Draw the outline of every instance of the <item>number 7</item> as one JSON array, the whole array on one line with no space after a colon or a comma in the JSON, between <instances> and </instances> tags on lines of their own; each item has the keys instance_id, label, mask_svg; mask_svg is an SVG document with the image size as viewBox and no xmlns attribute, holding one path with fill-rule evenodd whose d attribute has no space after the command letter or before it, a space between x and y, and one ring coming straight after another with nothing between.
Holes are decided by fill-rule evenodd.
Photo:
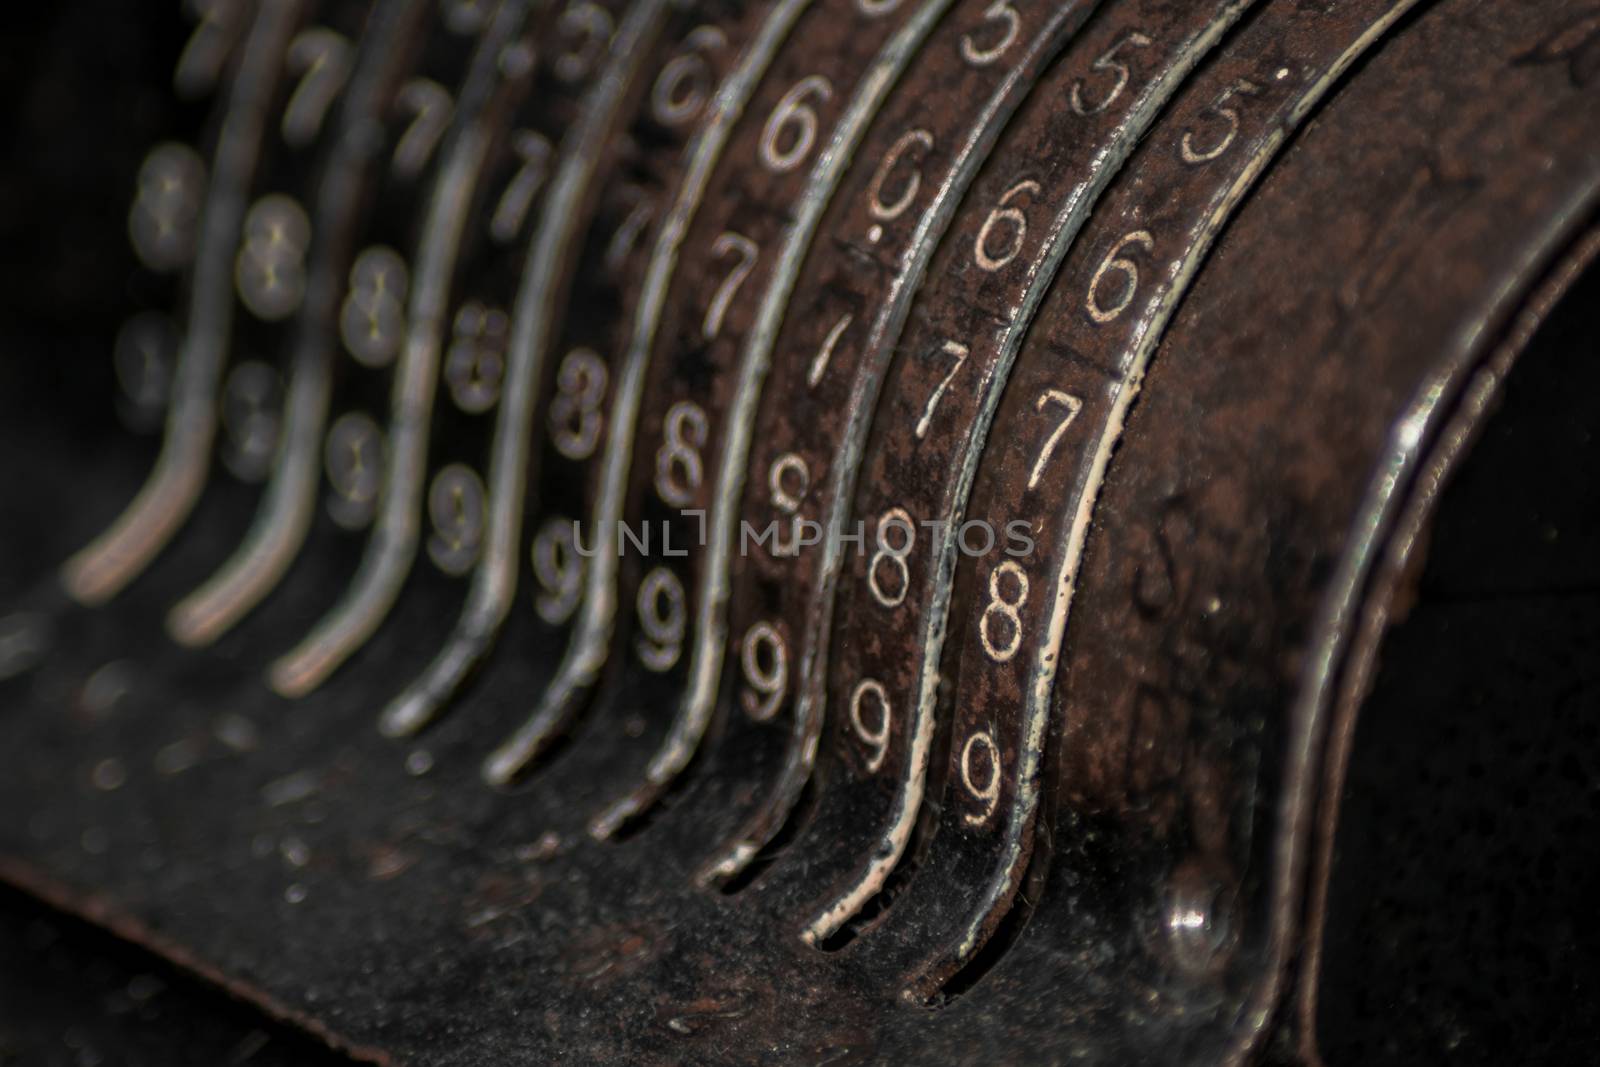
<instances>
[{"instance_id":1,"label":"number 7","mask_svg":"<svg viewBox=\"0 0 1600 1067\"><path fill-rule=\"evenodd\" d=\"M1082 407L1082 400L1063 391L1055 389L1048 389L1036 401L1036 411L1042 412L1049 404L1057 404L1066 409L1066 414L1057 425L1046 441L1033 467L1026 487L1031 490L1036 487L1061 437L1080 411Z\"/></svg>"},{"instance_id":2,"label":"number 7","mask_svg":"<svg viewBox=\"0 0 1600 1067\"><path fill-rule=\"evenodd\" d=\"M948 340L943 343L942 351L955 357L955 364L932 393L915 428L915 435L918 440L923 440L930 426L933 414L942 397L955 377L961 369L970 352L969 347L954 341Z\"/></svg>"}]
</instances>

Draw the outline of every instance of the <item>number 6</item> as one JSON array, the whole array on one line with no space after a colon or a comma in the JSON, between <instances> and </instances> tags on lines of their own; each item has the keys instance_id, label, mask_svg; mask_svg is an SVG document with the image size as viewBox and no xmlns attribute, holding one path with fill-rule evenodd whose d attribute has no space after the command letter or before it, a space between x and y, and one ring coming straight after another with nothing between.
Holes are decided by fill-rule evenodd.
<instances>
[{"instance_id":1,"label":"number 6","mask_svg":"<svg viewBox=\"0 0 1600 1067\"><path fill-rule=\"evenodd\" d=\"M811 75L803 79L788 90L778 102L763 128L759 152L762 162L772 171L782 173L796 168L811 150L818 132L819 120L815 110L803 101L809 96L816 96L819 101L826 102L832 98L832 84L821 75ZM791 127L795 129L788 149L779 149L779 138L784 130Z\"/></svg>"},{"instance_id":2,"label":"number 6","mask_svg":"<svg viewBox=\"0 0 1600 1067\"><path fill-rule=\"evenodd\" d=\"M1091 280L1085 303L1086 309L1095 322L1104 325L1113 321L1133 302L1139 283L1139 272L1136 263L1120 254L1127 248L1137 245L1147 252L1154 248L1154 237L1147 231L1141 230L1127 234L1111 249ZM1123 275L1126 282L1114 302L1108 307L1101 304L1097 295L1104 277L1113 272Z\"/></svg>"}]
</instances>

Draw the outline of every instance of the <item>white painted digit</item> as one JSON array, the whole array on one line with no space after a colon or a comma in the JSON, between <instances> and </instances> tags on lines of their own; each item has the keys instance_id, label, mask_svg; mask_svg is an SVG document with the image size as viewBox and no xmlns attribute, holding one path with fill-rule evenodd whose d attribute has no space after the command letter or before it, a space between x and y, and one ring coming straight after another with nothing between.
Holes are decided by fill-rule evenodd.
<instances>
[{"instance_id":1,"label":"white painted digit","mask_svg":"<svg viewBox=\"0 0 1600 1067\"><path fill-rule=\"evenodd\" d=\"M510 322L504 311L469 300L459 310L453 323L453 339L446 356L444 372L446 383L457 406L468 414L481 414L493 408L499 399L502 387Z\"/></svg>"},{"instance_id":2,"label":"white painted digit","mask_svg":"<svg viewBox=\"0 0 1600 1067\"><path fill-rule=\"evenodd\" d=\"M833 325L808 368L807 381L808 387L813 388L820 382L830 362L838 342L853 320L853 315L846 313Z\"/></svg>"},{"instance_id":3,"label":"white painted digit","mask_svg":"<svg viewBox=\"0 0 1600 1067\"><path fill-rule=\"evenodd\" d=\"M963 366L970 353L968 346L947 339L939 350L946 355L955 357L951 368L931 394L915 427L915 437L919 440L924 439L929 428L935 411L942 397Z\"/></svg>"},{"instance_id":4,"label":"white painted digit","mask_svg":"<svg viewBox=\"0 0 1600 1067\"><path fill-rule=\"evenodd\" d=\"M1005 0L997 0L983 11L983 22L988 23L1000 23L1004 27L998 41L991 45L981 46L976 43L971 33L964 34L960 41L960 52L963 59L974 67L989 66L1003 56L1017 40L1021 29L1021 18L1017 11Z\"/></svg>"},{"instance_id":5,"label":"white painted digit","mask_svg":"<svg viewBox=\"0 0 1600 1067\"><path fill-rule=\"evenodd\" d=\"M1139 282L1139 271L1136 263L1122 254L1127 249L1134 246L1142 248L1147 252L1153 248L1154 238L1148 231L1140 230L1126 235L1110 250L1092 278L1085 300L1086 311L1096 323L1105 324L1112 322L1130 305L1135 297ZM1099 297L1100 286L1107 276L1112 274L1121 275L1124 280L1113 301L1108 305L1102 303Z\"/></svg>"},{"instance_id":6,"label":"white painted digit","mask_svg":"<svg viewBox=\"0 0 1600 1067\"><path fill-rule=\"evenodd\" d=\"M909 591L910 578L907 559L915 547L916 531L910 515L904 508L894 507L883 513L876 524L876 538L877 550L869 562L868 583L874 598L883 606L891 609L899 606L905 599ZM879 572L885 565L896 576L892 587L887 590ZM890 530L904 530L904 544L896 545L891 543Z\"/></svg>"},{"instance_id":7,"label":"white painted digit","mask_svg":"<svg viewBox=\"0 0 1600 1067\"><path fill-rule=\"evenodd\" d=\"M223 66L244 25L244 3L240 0L193 0L187 5L198 22L180 55L174 74L174 86L181 97L193 99L212 90L220 77Z\"/></svg>"},{"instance_id":8,"label":"white painted digit","mask_svg":"<svg viewBox=\"0 0 1600 1067\"><path fill-rule=\"evenodd\" d=\"M222 454L225 463L235 476L246 482L258 482L266 477L277 450L282 392L281 383L274 368L257 361L245 361L231 371L224 386L220 414L229 440Z\"/></svg>"},{"instance_id":9,"label":"white painted digit","mask_svg":"<svg viewBox=\"0 0 1600 1067\"><path fill-rule=\"evenodd\" d=\"M721 259L731 252L737 254L738 260L714 293L702 325L702 334L706 340L713 340L719 335L732 300L752 270L759 254L759 248L752 240L740 234L729 231L721 234L714 240L711 251L714 257Z\"/></svg>"},{"instance_id":10,"label":"white painted digit","mask_svg":"<svg viewBox=\"0 0 1600 1067\"><path fill-rule=\"evenodd\" d=\"M658 567L649 572L639 588L636 605L642 633L637 639L636 648L641 661L647 669L659 673L670 669L680 658L686 629L686 598L682 583L674 572L664 567Z\"/></svg>"},{"instance_id":11,"label":"white painted digit","mask_svg":"<svg viewBox=\"0 0 1600 1067\"><path fill-rule=\"evenodd\" d=\"M920 128L908 131L899 138L885 154L869 185L869 212L873 218L886 222L894 219L905 213L915 201L920 188L921 173L914 165L902 191L890 203L883 200L884 184L910 148L917 145L925 152L933 147L934 139L929 131Z\"/></svg>"},{"instance_id":12,"label":"white painted digit","mask_svg":"<svg viewBox=\"0 0 1600 1067\"><path fill-rule=\"evenodd\" d=\"M188 146L176 143L164 143L153 147L142 162L137 178L135 199L130 209L128 224L130 240L140 260L153 271L170 272L188 264L195 252L199 218L206 179L206 167L198 153Z\"/></svg>"},{"instance_id":13,"label":"white painted digit","mask_svg":"<svg viewBox=\"0 0 1600 1067\"><path fill-rule=\"evenodd\" d=\"M786 691L788 679L788 652L783 638L771 624L761 621L752 626L742 642L741 662L747 687L741 693L741 704L746 714L756 721L768 721L774 716Z\"/></svg>"},{"instance_id":14,"label":"white painted digit","mask_svg":"<svg viewBox=\"0 0 1600 1067\"><path fill-rule=\"evenodd\" d=\"M534 575L542 589L535 597L536 610L542 619L552 625L559 625L569 619L578 606L582 583L584 562L576 547L576 524L570 519L552 518L545 523L536 536L531 547L531 558Z\"/></svg>"},{"instance_id":15,"label":"white painted digit","mask_svg":"<svg viewBox=\"0 0 1600 1067\"><path fill-rule=\"evenodd\" d=\"M486 520L487 496L483 483L475 472L462 464L451 464L440 470L431 485L427 500L434 531L428 542L428 553L439 569L452 576L459 576L469 572L480 554Z\"/></svg>"},{"instance_id":16,"label":"white painted digit","mask_svg":"<svg viewBox=\"0 0 1600 1067\"><path fill-rule=\"evenodd\" d=\"M833 90L830 81L821 75L811 75L798 82L781 97L766 122L760 141L759 155L763 164L771 171L781 173L793 170L801 164L814 146L819 131L819 118L813 106L807 102L807 98L815 98L819 103L832 99Z\"/></svg>"},{"instance_id":17,"label":"white painted digit","mask_svg":"<svg viewBox=\"0 0 1600 1067\"><path fill-rule=\"evenodd\" d=\"M867 678L859 682L853 691L850 703L851 723L856 733L870 750L866 762L868 773L876 772L882 765L886 757L892 728L892 707L885 688L878 680ZM876 726L869 726L864 713L869 697L876 703L878 710Z\"/></svg>"},{"instance_id":18,"label":"white painted digit","mask_svg":"<svg viewBox=\"0 0 1600 1067\"><path fill-rule=\"evenodd\" d=\"M608 270L615 273L621 269L627 257L636 246L639 239L655 210L655 203L638 188L629 188L630 194L636 201L616 230L607 246L604 261Z\"/></svg>"},{"instance_id":19,"label":"white painted digit","mask_svg":"<svg viewBox=\"0 0 1600 1067\"><path fill-rule=\"evenodd\" d=\"M344 87L351 73L350 44L342 35L323 27L313 27L302 32L292 41L287 51L287 66L292 74L301 77L287 104L281 125L284 140L292 147L305 147L318 136L328 109Z\"/></svg>"},{"instance_id":20,"label":"white painted digit","mask_svg":"<svg viewBox=\"0 0 1600 1067\"><path fill-rule=\"evenodd\" d=\"M708 440L709 424L704 411L690 401L679 401L670 408L664 422L664 439L656 454L656 488L661 499L669 505L680 508L687 507L702 484L705 466L700 451Z\"/></svg>"},{"instance_id":21,"label":"white painted digit","mask_svg":"<svg viewBox=\"0 0 1600 1067\"><path fill-rule=\"evenodd\" d=\"M596 353L586 348L577 348L567 354L558 371L558 395L552 400L550 412L550 434L555 447L564 456L575 461L582 461L593 455L600 437L603 421L600 411L607 387L608 375L606 366Z\"/></svg>"},{"instance_id":22,"label":"white painted digit","mask_svg":"<svg viewBox=\"0 0 1600 1067\"><path fill-rule=\"evenodd\" d=\"M1061 437L1082 409L1082 400L1061 390L1048 389L1037 398L1035 409L1042 413L1048 405L1055 404L1063 408L1066 412L1047 439L1036 460L1027 483L1028 490L1036 488L1046 468Z\"/></svg>"},{"instance_id":23,"label":"white painted digit","mask_svg":"<svg viewBox=\"0 0 1600 1067\"><path fill-rule=\"evenodd\" d=\"M326 442L324 460L328 480L334 492L328 501L328 510L335 523L346 529L357 530L370 523L375 514L382 483L385 460L382 433L374 421L364 413L352 412L340 417L331 428Z\"/></svg>"},{"instance_id":24,"label":"white painted digit","mask_svg":"<svg viewBox=\"0 0 1600 1067\"><path fill-rule=\"evenodd\" d=\"M558 21L558 33L575 42L572 47L558 56L554 63L555 75L566 83L575 83L587 77L606 50L615 28L612 17L604 8L586 1L568 4Z\"/></svg>"},{"instance_id":25,"label":"white painted digit","mask_svg":"<svg viewBox=\"0 0 1600 1067\"><path fill-rule=\"evenodd\" d=\"M1019 610L1026 604L1030 589L1028 576L1019 564L1012 560L1006 560L990 573L988 585L990 598L980 621L979 635L982 646L991 659L999 663L1007 662L1015 656L1020 647L1022 639L1022 622ZM1008 598L1003 591L1003 580L1009 577L1015 581L1014 596ZM996 620L1006 623L1001 640L996 640L994 632Z\"/></svg>"},{"instance_id":26,"label":"white painted digit","mask_svg":"<svg viewBox=\"0 0 1600 1067\"><path fill-rule=\"evenodd\" d=\"M393 166L397 175L408 180L417 177L426 166L449 124L453 103L450 93L437 82L424 78L414 78L403 85L397 95L397 103L403 112L411 115L412 119L397 142L393 155Z\"/></svg>"},{"instance_id":27,"label":"white painted digit","mask_svg":"<svg viewBox=\"0 0 1600 1067\"><path fill-rule=\"evenodd\" d=\"M991 272L998 271L1012 261L1021 251L1027 235L1027 220L1022 208L1011 203L1024 194L1037 194L1041 188L1038 182L1025 178L1012 186L1000 197L996 206L985 219L975 239L974 254L976 263L981 269ZM1009 233L1009 238L997 251L993 249L992 240L1000 226L1002 235Z\"/></svg>"},{"instance_id":28,"label":"white painted digit","mask_svg":"<svg viewBox=\"0 0 1600 1067\"><path fill-rule=\"evenodd\" d=\"M1197 148L1193 130L1185 130L1180 141L1180 156L1185 163L1192 165L1203 164L1219 157L1228 150L1238 135L1240 127L1240 115L1237 108L1225 106L1235 95L1246 96L1257 95L1260 91L1258 86L1246 79L1241 79L1222 91L1205 110L1221 119L1225 127L1224 134L1210 148Z\"/></svg>"},{"instance_id":29,"label":"white painted digit","mask_svg":"<svg viewBox=\"0 0 1600 1067\"><path fill-rule=\"evenodd\" d=\"M685 51L665 63L653 85L651 95L651 111L656 120L669 127L680 126L691 121L700 113L712 91L714 75L704 53L724 49L727 44L726 36L718 27L703 24L689 33L685 40Z\"/></svg>"},{"instance_id":30,"label":"white painted digit","mask_svg":"<svg viewBox=\"0 0 1600 1067\"><path fill-rule=\"evenodd\" d=\"M449 31L462 36L469 36L481 32L486 25L489 17L488 4L483 0L439 0L446 27Z\"/></svg>"},{"instance_id":31,"label":"white painted digit","mask_svg":"<svg viewBox=\"0 0 1600 1067\"><path fill-rule=\"evenodd\" d=\"M811 473L804 459L791 451L779 457L772 463L768 473L768 485L774 505L783 517L791 519L798 514L811 485ZM785 544L781 530L774 539L772 554L777 557L791 557L799 554L798 531L789 543Z\"/></svg>"},{"instance_id":32,"label":"white painted digit","mask_svg":"<svg viewBox=\"0 0 1600 1067\"><path fill-rule=\"evenodd\" d=\"M365 249L356 259L350 273L350 285L341 307L340 330L345 347L360 364L375 368L385 366L394 359L404 338L406 325L405 304L409 282L407 268L399 253L383 245Z\"/></svg>"},{"instance_id":33,"label":"white painted digit","mask_svg":"<svg viewBox=\"0 0 1600 1067\"><path fill-rule=\"evenodd\" d=\"M511 136L511 148L520 165L501 196L491 217L490 232L493 239L502 244L513 242L522 231L535 197L547 178L552 149L549 140L535 131L519 130Z\"/></svg>"},{"instance_id":34,"label":"white painted digit","mask_svg":"<svg viewBox=\"0 0 1600 1067\"><path fill-rule=\"evenodd\" d=\"M1110 73L1115 81L1112 87L1102 98L1095 102L1087 102L1084 92L1085 84L1081 78L1074 83L1070 92L1070 105L1079 116L1087 116L1105 111L1118 99L1126 89L1131 78L1131 70L1125 61L1117 56L1124 47L1145 48L1152 43L1151 38L1136 30L1129 30L1120 36L1114 44L1098 57L1091 65L1092 70Z\"/></svg>"},{"instance_id":35,"label":"white painted digit","mask_svg":"<svg viewBox=\"0 0 1600 1067\"><path fill-rule=\"evenodd\" d=\"M971 826L981 825L991 817L996 809L1000 789L1001 767L999 750L987 732L978 732L969 737L962 750L961 771L964 787L984 806L980 812L964 814L964 821ZM981 756L987 772L979 772L974 764L974 756ZM984 780L982 785L977 784L980 777Z\"/></svg>"},{"instance_id":36,"label":"white painted digit","mask_svg":"<svg viewBox=\"0 0 1600 1067\"><path fill-rule=\"evenodd\" d=\"M305 292L306 280L305 259L311 239L311 224L303 208L292 198L279 194L270 194L257 201L246 217L243 243L236 260L235 277L240 298L253 314L264 321L279 321L291 315L299 306Z\"/></svg>"},{"instance_id":37,"label":"white painted digit","mask_svg":"<svg viewBox=\"0 0 1600 1067\"><path fill-rule=\"evenodd\" d=\"M179 344L178 327L160 312L143 312L128 320L119 331L113 350L114 365L118 381L128 402L124 416L135 430L148 430L156 428L167 405Z\"/></svg>"}]
</instances>

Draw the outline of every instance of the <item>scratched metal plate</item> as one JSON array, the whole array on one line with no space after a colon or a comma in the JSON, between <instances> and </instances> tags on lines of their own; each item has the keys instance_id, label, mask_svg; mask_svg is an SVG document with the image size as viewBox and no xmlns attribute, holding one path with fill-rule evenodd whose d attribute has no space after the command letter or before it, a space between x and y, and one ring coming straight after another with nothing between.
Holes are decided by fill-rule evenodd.
<instances>
[{"instance_id":1,"label":"scratched metal plate","mask_svg":"<svg viewBox=\"0 0 1600 1067\"><path fill-rule=\"evenodd\" d=\"M718 3L222 2L143 21L85 2L33 20L3 82L18 98L4 230L36 253L5 263L11 359L1 368L0 877L173 961L345 1054L393 1063L1176 1063L1504 1058L1520 1047L1569 1063L1596 1039L1587 1011L1484 1010L1472 1018L1405 961L1447 959L1445 927L1503 883L1433 913L1438 870L1381 880L1446 822L1386 834L1406 773L1381 738L1422 760L1423 719L1370 742L1355 712L1390 707L1452 660L1432 607L1383 640L1409 606L1435 518L1443 567L1469 572L1495 550L1528 561L1529 588L1582 590L1595 533L1575 489L1548 551L1507 523L1487 533L1441 486L1517 481L1507 469L1558 453L1527 486L1529 512L1592 472L1559 434L1500 460L1496 425L1595 425L1577 404L1554 414L1521 401L1580 378L1600 176L1600 13L1553 2L1305 0L995 4L985 0L726 0ZM1576 734L1572 789L1592 798L1592 612L1521 604L1547 658L1484 670L1518 700L1566 709L1521 749L1544 753ZM656 532L652 548L580 558L572 531L614 523ZM1588 976L1593 946L1547 903L1566 976ZM970 521L1019 522L1028 547L967 548ZM1554 797L1530 755L1498 787ZM1552 693L1505 682L1519 670L1561 682ZM1441 779L1475 758L1438 745ZM772 523L778 537L746 549L739 531ZM1550 856L1588 824L1560 824ZM1583 884L1581 863L1544 883Z\"/></svg>"}]
</instances>

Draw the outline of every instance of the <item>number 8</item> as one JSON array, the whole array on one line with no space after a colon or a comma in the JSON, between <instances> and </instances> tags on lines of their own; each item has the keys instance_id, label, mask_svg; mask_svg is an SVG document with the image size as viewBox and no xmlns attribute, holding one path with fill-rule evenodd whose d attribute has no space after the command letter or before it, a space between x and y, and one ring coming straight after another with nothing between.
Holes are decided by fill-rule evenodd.
<instances>
[{"instance_id":1,"label":"number 8","mask_svg":"<svg viewBox=\"0 0 1600 1067\"><path fill-rule=\"evenodd\" d=\"M876 539L879 547L869 563L868 581L871 592L880 604L889 608L898 607L905 599L909 590L910 576L906 559L915 546L916 533L910 515L903 508L895 507L885 512L877 522ZM898 593L886 593L879 578L879 568L886 560L899 574ZM887 530L897 527L906 530L907 536L905 544L899 547L889 546Z\"/></svg>"},{"instance_id":2,"label":"number 8","mask_svg":"<svg viewBox=\"0 0 1600 1067\"><path fill-rule=\"evenodd\" d=\"M1014 657L1020 646L1022 637L1022 622L1019 612L1026 603L1029 593L1029 581L1025 572L1016 562L1008 560L991 572L989 580L990 601L983 614L979 629L980 639L986 652L995 662L1004 663ZM1009 623L1009 633L1004 641L997 643L992 636L992 622L998 616ZM1016 599L1007 600L1002 594L1001 581L1008 575L1014 577L1017 583Z\"/></svg>"},{"instance_id":3,"label":"number 8","mask_svg":"<svg viewBox=\"0 0 1600 1067\"><path fill-rule=\"evenodd\" d=\"M703 462L699 450L707 443L709 424L703 411L692 402L680 401L670 408L665 420L665 439L656 454L656 487L661 500L672 506L682 508L690 504L703 479Z\"/></svg>"}]
</instances>

